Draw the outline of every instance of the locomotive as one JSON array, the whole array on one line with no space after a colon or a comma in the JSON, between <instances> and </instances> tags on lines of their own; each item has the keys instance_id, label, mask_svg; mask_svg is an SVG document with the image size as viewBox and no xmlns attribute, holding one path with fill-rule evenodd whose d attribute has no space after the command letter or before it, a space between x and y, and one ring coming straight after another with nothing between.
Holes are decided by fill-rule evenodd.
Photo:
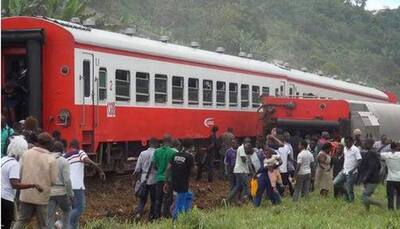
<instances>
[{"instance_id":1,"label":"locomotive","mask_svg":"<svg viewBox=\"0 0 400 229\"><path fill-rule=\"evenodd\" d=\"M77 139L81 142L83 149L105 167L114 168L116 161L123 161L136 154L150 137L161 139L166 132L177 138L190 138L200 142L208 137L211 126L217 125L222 132L231 127L237 137L256 136L260 129L257 112L261 95L284 96L300 96L358 100L383 103L397 103L397 98L392 94L368 87L279 66L256 60L184 46L86 27L80 24L42 17L21 17L2 18L2 80L3 86L19 72L27 72L19 82L26 90L26 95L20 105L17 116L18 120L30 115L38 118L44 130L51 132L58 129L66 140Z\"/></svg>"}]
</instances>

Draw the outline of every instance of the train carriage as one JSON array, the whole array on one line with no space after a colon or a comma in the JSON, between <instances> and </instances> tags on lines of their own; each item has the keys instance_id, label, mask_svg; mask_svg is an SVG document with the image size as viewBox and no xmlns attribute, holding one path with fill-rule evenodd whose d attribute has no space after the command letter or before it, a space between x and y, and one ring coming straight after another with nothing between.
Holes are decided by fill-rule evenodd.
<instances>
[{"instance_id":1,"label":"train carriage","mask_svg":"<svg viewBox=\"0 0 400 229\"><path fill-rule=\"evenodd\" d=\"M100 162L110 165L116 160L125 159L131 154L135 154L145 141L151 137L161 138L166 132L177 138L190 138L201 141L208 137L211 126L218 125L223 132L229 127L233 128L236 136L256 136L261 129L259 125L257 111L260 104L260 95L289 96L313 96L387 103L398 101L393 96L376 89L349 83L295 70L285 69L265 62L152 40L99 30L68 22L40 17L13 17L2 19L2 81L3 85L16 76L19 82L28 92L21 102L18 112L18 120L31 115L39 118L44 129L50 131L59 130L67 140L78 139L86 151L96 155Z\"/></svg>"}]
</instances>

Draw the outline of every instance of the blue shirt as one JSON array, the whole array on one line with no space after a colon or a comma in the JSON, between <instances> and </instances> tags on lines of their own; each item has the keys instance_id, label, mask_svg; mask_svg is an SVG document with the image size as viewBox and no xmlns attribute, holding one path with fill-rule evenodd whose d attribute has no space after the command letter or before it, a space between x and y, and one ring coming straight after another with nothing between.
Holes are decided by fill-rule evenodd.
<instances>
[{"instance_id":1,"label":"blue shirt","mask_svg":"<svg viewBox=\"0 0 400 229\"><path fill-rule=\"evenodd\" d=\"M232 148L231 148L229 149L228 149L225 157L224 162L228 167L232 167L232 169L235 165L236 157L236 150Z\"/></svg>"}]
</instances>

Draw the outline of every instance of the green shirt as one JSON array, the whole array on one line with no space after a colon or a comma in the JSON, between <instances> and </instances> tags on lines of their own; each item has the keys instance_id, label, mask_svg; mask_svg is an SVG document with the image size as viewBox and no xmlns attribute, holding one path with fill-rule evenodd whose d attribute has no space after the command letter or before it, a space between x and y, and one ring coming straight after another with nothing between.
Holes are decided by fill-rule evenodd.
<instances>
[{"instance_id":1,"label":"green shirt","mask_svg":"<svg viewBox=\"0 0 400 229\"><path fill-rule=\"evenodd\" d=\"M165 174L165 170L167 169L169 163L173 157L176 153L176 151L170 147L164 146L165 147L158 148L154 153L153 160L157 170L156 176L155 178L157 182L164 181L166 180Z\"/></svg>"},{"instance_id":2,"label":"green shirt","mask_svg":"<svg viewBox=\"0 0 400 229\"><path fill-rule=\"evenodd\" d=\"M1 157L7 155L7 149L5 147L6 142L8 138L14 134L14 130L11 128L7 126L4 128L2 128L1 133Z\"/></svg>"}]
</instances>

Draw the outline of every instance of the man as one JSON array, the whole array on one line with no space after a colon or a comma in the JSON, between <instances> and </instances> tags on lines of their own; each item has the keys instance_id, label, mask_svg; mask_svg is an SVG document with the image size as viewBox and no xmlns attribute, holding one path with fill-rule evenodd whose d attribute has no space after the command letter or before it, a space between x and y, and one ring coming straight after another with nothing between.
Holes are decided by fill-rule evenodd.
<instances>
[{"instance_id":1,"label":"man","mask_svg":"<svg viewBox=\"0 0 400 229\"><path fill-rule=\"evenodd\" d=\"M374 150L379 153L386 152L390 152L391 150L391 145L386 135L381 135L380 140L375 142L373 146Z\"/></svg>"},{"instance_id":2,"label":"man","mask_svg":"<svg viewBox=\"0 0 400 229\"><path fill-rule=\"evenodd\" d=\"M318 140L315 150L313 154L314 154L314 158L316 158L316 157L324 144L329 141L330 137L330 136L329 132L325 131L324 130L321 134L321 138Z\"/></svg>"},{"instance_id":3,"label":"man","mask_svg":"<svg viewBox=\"0 0 400 229\"><path fill-rule=\"evenodd\" d=\"M387 152L383 153L380 154L381 158L385 161L388 169L387 184L387 188L388 208L390 210L394 210L396 205L397 210L400 210L400 155L399 146L396 145L398 144L392 143L391 146L391 152ZM395 204L394 200L396 196L396 204Z\"/></svg>"},{"instance_id":4,"label":"man","mask_svg":"<svg viewBox=\"0 0 400 229\"><path fill-rule=\"evenodd\" d=\"M191 209L193 198L193 193L189 191L189 180L192 168L194 164L194 160L192 154L194 150L193 143L191 140L184 140L183 143L183 149L179 153L175 154L170 162L169 166L166 172L167 174L171 173L171 182L172 190L177 193L176 196L173 212L173 220L176 220L179 214L186 212ZM168 183L166 183L164 188L165 192L168 190Z\"/></svg>"},{"instance_id":5,"label":"man","mask_svg":"<svg viewBox=\"0 0 400 229\"><path fill-rule=\"evenodd\" d=\"M295 184L293 197L293 201L298 201L299 197L303 195L306 199L308 197L311 181L311 175L313 172L314 157L311 152L307 149L308 144L305 140L301 140L299 144L299 150L300 152L297 157L297 164L295 172L295 179L296 183Z\"/></svg>"},{"instance_id":6,"label":"man","mask_svg":"<svg viewBox=\"0 0 400 229\"><path fill-rule=\"evenodd\" d=\"M217 134L218 128L217 126L213 126L211 129L211 134L209 138L209 144L206 159L205 164L207 168L208 178L208 182L213 182L213 170L215 155L216 155L218 151L218 147ZM200 175L201 177L201 172Z\"/></svg>"},{"instance_id":7,"label":"man","mask_svg":"<svg viewBox=\"0 0 400 229\"><path fill-rule=\"evenodd\" d=\"M84 151L80 149L80 145L78 140L74 139L70 141L70 149L65 156L68 161L70 165L70 175L74 198L72 202L72 209L70 214L69 221L71 228L74 229L79 228L79 221L80 217L84 211L86 206L85 194L84 175L84 168L85 164L93 166L99 174L101 180L105 180L105 174L101 168L94 162L92 161Z\"/></svg>"},{"instance_id":8,"label":"man","mask_svg":"<svg viewBox=\"0 0 400 229\"><path fill-rule=\"evenodd\" d=\"M231 148L232 142L234 138L233 131L233 129L229 127L226 132L223 133L220 138L221 146L220 150L220 154L222 158L225 157L227 150Z\"/></svg>"},{"instance_id":9,"label":"man","mask_svg":"<svg viewBox=\"0 0 400 229\"><path fill-rule=\"evenodd\" d=\"M155 215L155 208L156 182L155 178L156 172L152 163L153 156L155 151L158 146L158 141L154 138L149 139L149 148L146 150L141 152L138 158L136 166L133 175L135 180L138 180L140 177L140 184L146 181L146 191L144 196L139 198L140 200L135 212L136 212L136 218L142 217L144 210L145 205L150 194L151 206L150 204L149 221L153 220Z\"/></svg>"},{"instance_id":10,"label":"man","mask_svg":"<svg viewBox=\"0 0 400 229\"><path fill-rule=\"evenodd\" d=\"M344 159L344 153L343 155L344 148L344 144L343 146L340 142L337 146L336 150L336 154L332 157L333 177L335 178L343 169ZM343 186L339 186L334 186L334 196L336 199L339 195L343 195L345 192Z\"/></svg>"},{"instance_id":11,"label":"man","mask_svg":"<svg viewBox=\"0 0 400 229\"><path fill-rule=\"evenodd\" d=\"M232 202L236 195L241 191L242 196L238 199L241 200L239 201L247 199L249 194L248 185L249 181L248 178L250 171L248 165L249 161L248 163L249 157L246 155L248 154L252 151L251 142L250 138L246 138L243 142L243 144L239 147L238 148L236 157L235 166L233 172L235 176L236 182L235 186L234 187L229 194L227 198L228 202Z\"/></svg>"},{"instance_id":12,"label":"man","mask_svg":"<svg viewBox=\"0 0 400 229\"><path fill-rule=\"evenodd\" d=\"M1 157L1 219L2 229L9 229L11 226L11 224L14 220L14 213L15 211L14 206L14 202L16 194L16 190L35 188L40 192L42 191L39 185L31 184L24 184L20 182L20 165L18 162L22 156L24 152L28 149L28 144L25 139L21 136L14 136L10 138L10 143L7 149L7 156Z\"/></svg>"},{"instance_id":13,"label":"man","mask_svg":"<svg viewBox=\"0 0 400 229\"><path fill-rule=\"evenodd\" d=\"M354 145L360 149L361 150L363 143L361 137L362 133L360 129L355 129L353 132L354 141Z\"/></svg>"},{"instance_id":14,"label":"man","mask_svg":"<svg viewBox=\"0 0 400 229\"><path fill-rule=\"evenodd\" d=\"M290 142L291 136L289 132L287 131L286 131L282 134L284 134L284 145L286 145L288 147L289 151L288 157L287 168L289 175L289 176L293 178L295 170L295 165L296 161L294 161L294 150Z\"/></svg>"},{"instance_id":15,"label":"man","mask_svg":"<svg viewBox=\"0 0 400 229\"><path fill-rule=\"evenodd\" d=\"M370 205L374 205L381 206L381 203L370 198L371 197L378 185L380 180L379 171L380 173L380 162L378 153L372 149L374 142L372 139L367 139L365 143L366 154L362 161L360 165L360 181L363 183L364 189L361 196L361 200L365 207L368 212L370 208Z\"/></svg>"},{"instance_id":16,"label":"man","mask_svg":"<svg viewBox=\"0 0 400 229\"><path fill-rule=\"evenodd\" d=\"M48 208L48 216L49 228L54 228L56 211L59 207L62 211L62 216L61 220L62 228L69 229L69 216L71 209L71 202L74 196L71 183L70 174L70 166L67 160L61 156L64 151L64 145L59 141L55 142L52 155L56 160L58 164L58 175L56 183L51 187L50 198Z\"/></svg>"},{"instance_id":17,"label":"man","mask_svg":"<svg viewBox=\"0 0 400 229\"><path fill-rule=\"evenodd\" d=\"M20 201L18 217L13 227L15 229L21 229L27 226L35 214L37 219L39 228L48 228L47 215L47 210L50 197L51 186L56 183L58 174L58 168L56 160L49 152L53 146L53 141L51 136L48 132L44 132L38 135L38 145L26 151L23 155L20 161L20 165L21 183L38 184L43 189L43 193L35 189L29 189L21 190L19 201Z\"/></svg>"},{"instance_id":18,"label":"man","mask_svg":"<svg viewBox=\"0 0 400 229\"><path fill-rule=\"evenodd\" d=\"M225 154L224 163L226 168L225 170L227 174L228 179L230 184L230 190L231 192L234 187L236 182L234 173L233 173L235 165L236 157L237 150L239 146L238 147L238 142L236 138L232 139L231 148L227 150L227 153Z\"/></svg>"},{"instance_id":19,"label":"man","mask_svg":"<svg viewBox=\"0 0 400 229\"><path fill-rule=\"evenodd\" d=\"M334 182L334 187L339 187L345 184L346 195L345 196L348 202L354 202L354 193L353 189L357 178L358 173L357 169L362 159L360 151L354 144L354 140L351 136L345 137L344 160L343 170L335 177Z\"/></svg>"},{"instance_id":20,"label":"man","mask_svg":"<svg viewBox=\"0 0 400 229\"><path fill-rule=\"evenodd\" d=\"M288 164L290 159L290 155L293 154L293 150L291 148L290 144L286 142L285 144L284 140L284 136L283 135L279 135L278 138L282 143L283 141L283 146L278 148L278 154L279 154L282 161L282 165L279 167L282 178L283 184L285 187L289 187L290 195L293 196L293 191L294 193L293 187L289 179L290 175L288 168Z\"/></svg>"},{"instance_id":21,"label":"man","mask_svg":"<svg viewBox=\"0 0 400 229\"><path fill-rule=\"evenodd\" d=\"M155 179L156 179L156 191L155 210L155 214L154 218L157 219L161 217L161 216L166 217L170 217L170 207L172 203L172 190L170 186L164 193L164 185L167 180L168 182L168 177L165 176L165 172L167 168L169 163L173 157L177 152L171 148L172 141L172 137L170 135L166 134L163 139L163 146L155 150L153 157L153 164L157 171Z\"/></svg>"}]
</instances>

